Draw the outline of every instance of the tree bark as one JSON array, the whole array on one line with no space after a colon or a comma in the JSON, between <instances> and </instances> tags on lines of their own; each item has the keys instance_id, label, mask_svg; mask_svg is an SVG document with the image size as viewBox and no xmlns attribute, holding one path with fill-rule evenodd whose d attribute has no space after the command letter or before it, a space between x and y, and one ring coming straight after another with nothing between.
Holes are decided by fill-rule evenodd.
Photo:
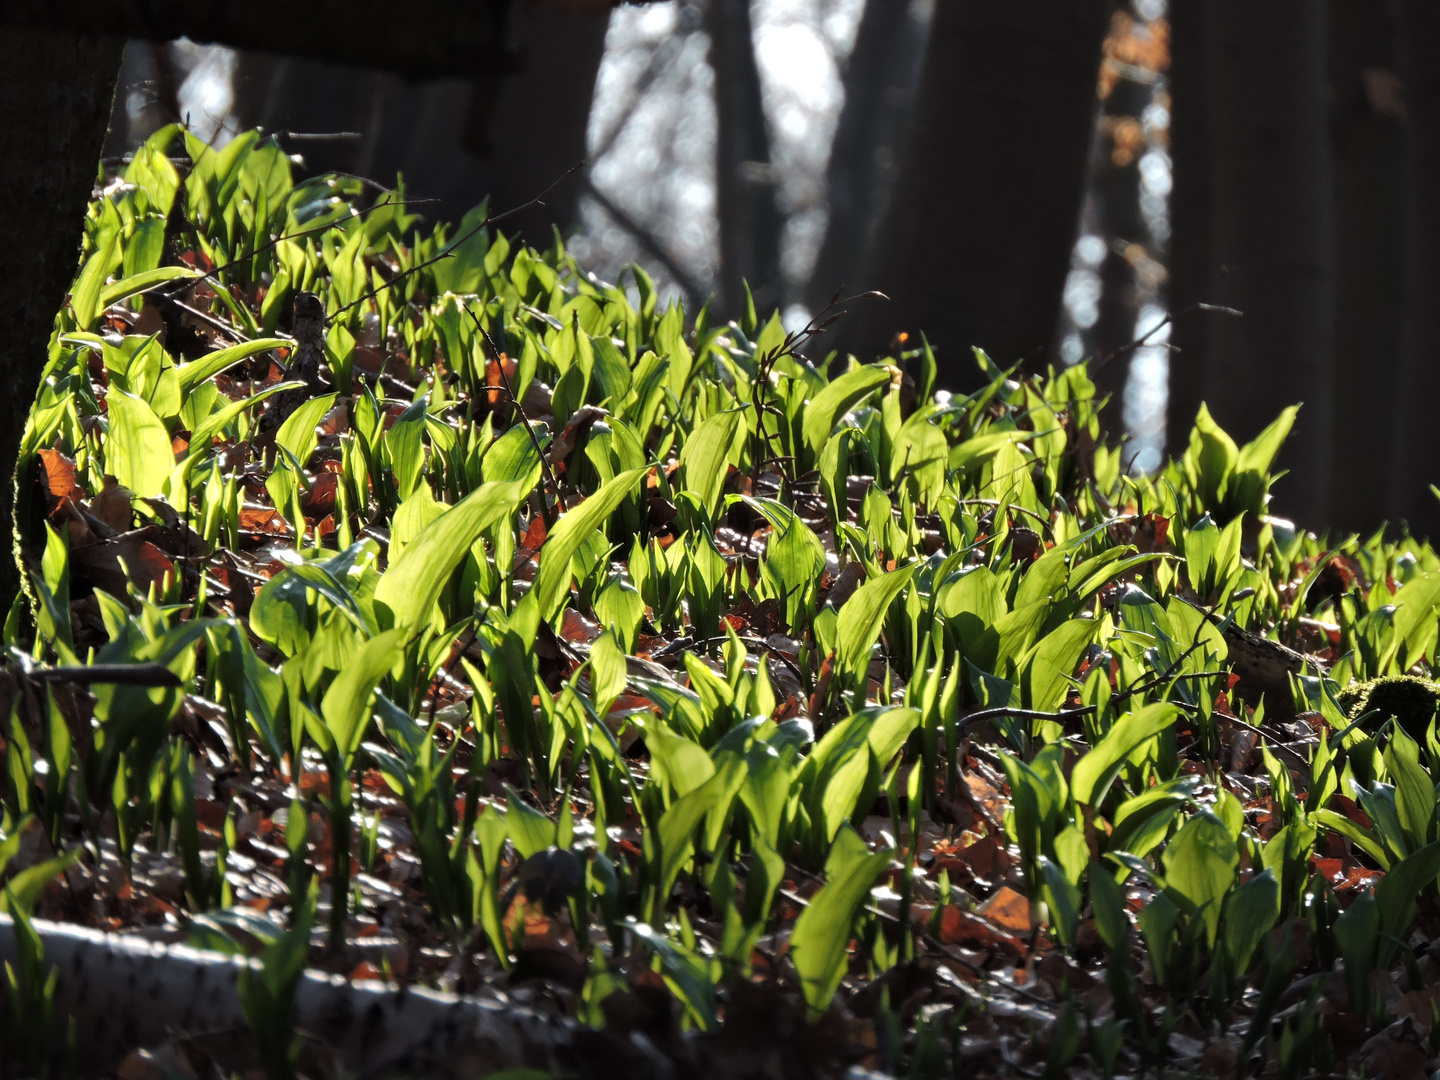
<instances>
[{"instance_id":1,"label":"tree bark","mask_svg":"<svg viewBox=\"0 0 1440 1080\"><path fill-rule=\"evenodd\" d=\"M389 72L242 50L238 62L236 112L242 128L319 133L360 133L360 137L287 144L303 154L308 172L343 171L391 184L402 173L411 198L431 200L416 207L429 220L457 220L487 195L497 213L531 200L586 158L588 118L609 21L608 6L597 13L530 5L519 8L510 22L512 63L501 77L449 78L413 83ZM580 173L568 177L538 205L507 221L504 231L540 248L550 245L553 226L565 231L573 224Z\"/></svg>"},{"instance_id":2,"label":"tree bark","mask_svg":"<svg viewBox=\"0 0 1440 1080\"><path fill-rule=\"evenodd\" d=\"M164 42L185 36L197 42L276 51L386 69L417 78L473 73L479 65L504 63L505 20L511 0L479 0L461 5L448 0L412 0L401 8L380 0L248 0L243 3L196 3L191 0L66 0L62 3L19 3L7 5L0 22L73 34L102 34Z\"/></svg>"},{"instance_id":3,"label":"tree bark","mask_svg":"<svg viewBox=\"0 0 1440 1080\"><path fill-rule=\"evenodd\" d=\"M607 6L596 12L564 12L531 5L520 10L513 20L518 61L515 73L502 83L484 138L467 142L467 148L487 163L495 180L492 205L499 212L531 200L588 157L588 123L599 69L604 55L609 19ZM545 197L545 205L534 207L506 223L506 230L520 233L527 243L542 249L550 244L552 224L564 230L574 224L576 203L585 173L573 173Z\"/></svg>"},{"instance_id":4,"label":"tree bark","mask_svg":"<svg viewBox=\"0 0 1440 1080\"><path fill-rule=\"evenodd\" d=\"M1334 364L1337 391L1333 402L1329 525L1346 531L1373 532L1386 517L1386 486L1375 479L1387 474L1394 426L1391 374L1397 369L1400 343L1403 250L1402 130L1395 24L1385 6L1362 0L1328 0L1330 139L1334 172L1336 278Z\"/></svg>"},{"instance_id":5,"label":"tree bark","mask_svg":"<svg viewBox=\"0 0 1440 1080\"><path fill-rule=\"evenodd\" d=\"M1208 370L1207 399L1217 421L1242 443L1256 436L1286 405L1302 399L1305 404L1278 466L1292 471L1279 487L1279 508L1315 528L1328 521L1329 459L1331 433L1334 264L1331 164L1326 111L1324 9L1321 0L1272 0L1261 5L1242 0L1213 0L1206 12L1211 52L1209 97L1213 162L1215 254L1220 271L1218 301L1245 313L1242 318L1217 320L1211 327L1213 350Z\"/></svg>"},{"instance_id":6,"label":"tree bark","mask_svg":"<svg viewBox=\"0 0 1440 1080\"><path fill-rule=\"evenodd\" d=\"M1405 219L1403 267L1404 279L1399 378L1395 379L1399 413L1391 460L1388 504L1391 515L1405 518L1419 535L1440 538L1440 504L1427 486L1437 482L1434 411L1440 398L1440 66L1435 62L1440 43L1440 6L1429 0L1405 0L1401 9L1401 66L1406 114L1404 159Z\"/></svg>"},{"instance_id":7,"label":"tree bark","mask_svg":"<svg viewBox=\"0 0 1440 1080\"><path fill-rule=\"evenodd\" d=\"M941 0L935 11L904 160L863 286L887 292L892 302L859 309L842 342L865 355L885 349L895 331L924 332L939 351L942 382L955 389L976 383L969 347L982 346L1001 364L1043 360L1052 346L1081 203L1096 102L1096 81L1109 4L1106 0L1048 0L1037 7L972 0Z\"/></svg>"},{"instance_id":8,"label":"tree bark","mask_svg":"<svg viewBox=\"0 0 1440 1080\"><path fill-rule=\"evenodd\" d=\"M1218 303L1218 278L1214 261L1212 165L1208 92L1210 55L1206 42L1205 6L1197 0L1170 6L1171 40L1170 90L1171 94L1170 150L1173 184L1170 200L1171 237L1167 246L1168 310L1177 313L1198 302ZM1198 408L1205 394L1213 323L1224 316L1193 310L1172 325L1167 408L1167 448L1176 458L1185 452Z\"/></svg>"},{"instance_id":9,"label":"tree bark","mask_svg":"<svg viewBox=\"0 0 1440 1080\"><path fill-rule=\"evenodd\" d=\"M760 78L754 52L750 0L710 0L705 19L710 38L710 61L714 76L717 129L716 152L716 194L720 242L719 305L723 315L738 316L744 307L744 284L748 283L758 313L763 320L781 301L780 234L784 222L777 203L778 179L771 159L768 126L763 107Z\"/></svg>"},{"instance_id":10,"label":"tree bark","mask_svg":"<svg viewBox=\"0 0 1440 1080\"><path fill-rule=\"evenodd\" d=\"M832 146L826 175L828 216L825 236L804 296L811 311L820 311L843 285L855 286L876 227L888 204L906 134L918 71L924 50L926 22L909 0L867 0L843 78L844 100Z\"/></svg>"},{"instance_id":11,"label":"tree bark","mask_svg":"<svg viewBox=\"0 0 1440 1080\"><path fill-rule=\"evenodd\" d=\"M76 269L84 213L95 180L121 59L122 41L68 36L10 26L0 28L0 110L0 188L8 202L0 220L0 294L6 298L6 331L0 343L0 523L14 536L16 483L32 485L34 476L15 476L18 446L35 393L55 319ZM0 603L7 609L20 584L16 559L0 557Z\"/></svg>"}]
</instances>

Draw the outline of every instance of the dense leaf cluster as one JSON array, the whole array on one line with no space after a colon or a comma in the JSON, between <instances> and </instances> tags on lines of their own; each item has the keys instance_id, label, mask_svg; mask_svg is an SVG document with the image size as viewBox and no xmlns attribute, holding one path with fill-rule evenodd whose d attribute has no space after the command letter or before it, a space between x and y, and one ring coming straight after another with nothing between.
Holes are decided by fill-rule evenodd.
<instances>
[{"instance_id":1,"label":"dense leaf cluster","mask_svg":"<svg viewBox=\"0 0 1440 1080\"><path fill-rule=\"evenodd\" d=\"M1102 1075L1159 1067L1336 1071L1368 1061L1387 1022L1409 1015L1404 1046L1430 1057L1429 941L1439 868L1434 701L1396 726L1375 708L1351 720L1336 694L1358 681L1433 670L1440 562L1423 542L1318 538L1267 514L1272 464L1295 412L1241 448L1202 411L1185 455L1149 478L1126 475L1119 449L1103 445L1085 367L1027 375L978 356L987 385L965 398L935 392L936 362L924 343L872 364L823 354L823 339L747 315L728 326L661 305L642 270L618 287L584 274L563 250L513 249L479 209L453 230L422 231L400 194L329 176L296 183L282 150L252 132L217 152L170 128L153 138L91 207L84 260L58 327L21 454L36 632L11 615L0 854L9 908L121 929L166 925L209 947L270 949L246 997L262 1058L277 1075L290 1067L284 989L306 955L314 966L462 989L544 987L546 1006L600 1026L663 985L680 1028L720 1034L743 1009L756 1058L794 1041L755 1020L760 989L827 1036L785 1070L823 1072L857 1060L919 1077L1087 1067ZM265 430L265 402L287 389L288 313L302 290L325 303L325 391ZM161 665L175 676L134 683L39 678L32 665ZM44 1009L33 985L15 1008Z\"/></svg>"}]
</instances>

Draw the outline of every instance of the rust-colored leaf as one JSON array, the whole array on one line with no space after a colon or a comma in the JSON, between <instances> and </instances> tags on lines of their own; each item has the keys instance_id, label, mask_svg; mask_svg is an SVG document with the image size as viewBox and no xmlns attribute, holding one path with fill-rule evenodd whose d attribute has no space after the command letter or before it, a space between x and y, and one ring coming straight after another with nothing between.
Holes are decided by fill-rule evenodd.
<instances>
[{"instance_id":1,"label":"rust-colored leaf","mask_svg":"<svg viewBox=\"0 0 1440 1080\"><path fill-rule=\"evenodd\" d=\"M50 496L58 501L72 500L82 498L84 494L77 483L75 462L59 451L48 449L42 449L38 452L41 459L41 480Z\"/></svg>"},{"instance_id":2,"label":"rust-colored leaf","mask_svg":"<svg viewBox=\"0 0 1440 1080\"><path fill-rule=\"evenodd\" d=\"M1030 900L1009 886L1002 886L991 898L977 908L977 912L998 927L1014 934L1029 934L1033 928Z\"/></svg>"}]
</instances>

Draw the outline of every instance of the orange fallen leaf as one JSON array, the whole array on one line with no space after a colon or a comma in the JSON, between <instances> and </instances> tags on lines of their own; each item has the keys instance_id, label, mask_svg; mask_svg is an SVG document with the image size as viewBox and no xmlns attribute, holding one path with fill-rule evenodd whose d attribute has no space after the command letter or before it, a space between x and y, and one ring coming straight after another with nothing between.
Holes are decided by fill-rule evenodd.
<instances>
[{"instance_id":1,"label":"orange fallen leaf","mask_svg":"<svg viewBox=\"0 0 1440 1080\"><path fill-rule=\"evenodd\" d=\"M1015 934L1029 934L1033 928L1030 900L1009 886L1003 886L977 909L977 912L996 926Z\"/></svg>"}]
</instances>

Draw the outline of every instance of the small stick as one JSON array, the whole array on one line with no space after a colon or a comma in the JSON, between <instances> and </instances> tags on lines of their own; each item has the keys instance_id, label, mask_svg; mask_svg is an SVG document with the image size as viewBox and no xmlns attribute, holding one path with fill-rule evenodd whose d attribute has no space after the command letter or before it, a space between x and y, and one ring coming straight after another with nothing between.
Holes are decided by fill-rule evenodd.
<instances>
[{"instance_id":1,"label":"small stick","mask_svg":"<svg viewBox=\"0 0 1440 1080\"><path fill-rule=\"evenodd\" d=\"M183 685L181 679L166 666L157 662L137 664L98 664L86 666L61 666L31 669L25 673L31 678L45 682L69 682L84 685L101 683L108 684L159 687L178 687Z\"/></svg>"},{"instance_id":2,"label":"small stick","mask_svg":"<svg viewBox=\"0 0 1440 1080\"><path fill-rule=\"evenodd\" d=\"M548 483L554 488L557 502L564 513L568 510L557 478L545 456L544 451L520 400L516 396L511 388L504 370L504 355L489 335L483 324L469 307L465 306L465 310L493 353L502 387L522 420L533 446L540 458L541 465Z\"/></svg>"}]
</instances>

